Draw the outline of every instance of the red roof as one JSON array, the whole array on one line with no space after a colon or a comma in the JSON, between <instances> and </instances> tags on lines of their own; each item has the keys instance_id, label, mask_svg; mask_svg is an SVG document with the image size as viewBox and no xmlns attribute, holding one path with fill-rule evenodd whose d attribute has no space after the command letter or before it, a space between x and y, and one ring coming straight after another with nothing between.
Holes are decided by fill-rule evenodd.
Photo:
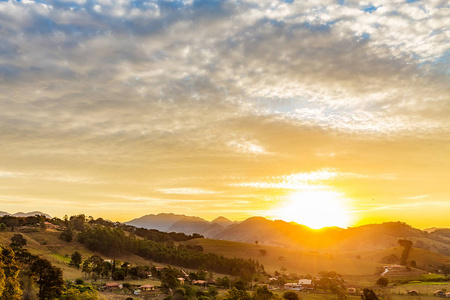
<instances>
[{"instance_id":1,"label":"red roof","mask_svg":"<svg viewBox=\"0 0 450 300\"><path fill-rule=\"evenodd\" d=\"M120 285L117 283L106 283L105 286L108 287L117 287Z\"/></svg>"}]
</instances>

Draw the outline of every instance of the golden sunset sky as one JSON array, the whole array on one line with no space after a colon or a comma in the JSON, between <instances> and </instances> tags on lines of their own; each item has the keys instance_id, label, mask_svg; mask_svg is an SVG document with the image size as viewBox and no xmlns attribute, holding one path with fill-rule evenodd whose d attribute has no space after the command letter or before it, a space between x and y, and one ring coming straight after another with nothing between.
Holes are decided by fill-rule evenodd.
<instances>
[{"instance_id":1,"label":"golden sunset sky","mask_svg":"<svg viewBox=\"0 0 450 300\"><path fill-rule=\"evenodd\" d=\"M39 210L57 217L81 213L122 222L147 214L169 212L199 216L210 220L221 215L237 221L255 215L305 224L316 228L335 225L343 227L388 221L402 221L419 228L450 226L450 8L447 1L376 0L372 1L277 1L273 0L185 1L63 0L41 1L0 1L0 210L10 212Z\"/></svg>"}]
</instances>

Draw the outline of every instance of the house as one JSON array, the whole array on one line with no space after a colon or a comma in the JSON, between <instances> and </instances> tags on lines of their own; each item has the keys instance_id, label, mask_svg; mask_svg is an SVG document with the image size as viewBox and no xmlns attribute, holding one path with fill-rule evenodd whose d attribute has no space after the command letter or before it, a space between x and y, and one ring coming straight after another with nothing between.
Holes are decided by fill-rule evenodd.
<instances>
[{"instance_id":1,"label":"house","mask_svg":"<svg viewBox=\"0 0 450 300\"><path fill-rule=\"evenodd\" d=\"M154 286L149 284L144 284L146 285L141 285L139 288L140 290L145 291L151 291L155 290L155 287Z\"/></svg>"},{"instance_id":2,"label":"house","mask_svg":"<svg viewBox=\"0 0 450 300\"><path fill-rule=\"evenodd\" d=\"M185 279L181 277L177 278L177 279L180 283L181 284L183 285L185 281Z\"/></svg>"},{"instance_id":3,"label":"house","mask_svg":"<svg viewBox=\"0 0 450 300\"><path fill-rule=\"evenodd\" d=\"M285 283L284 286L285 289L292 290L299 290L301 289L299 285L296 283Z\"/></svg>"},{"instance_id":4,"label":"house","mask_svg":"<svg viewBox=\"0 0 450 300\"><path fill-rule=\"evenodd\" d=\"M411 290L407 292L409 296L410 295L415 296L419 295L418 291L414 290Z\"/></svg>"},{"instance_id":5,"label":"house","mask_svg":"<svg viewBox=\"0 0 450 300\"><path fill-rule=\"evenodd\" d=\"M192 284L196 285L205 286L206 288L207 284L207 281L203 280L195 280L191 282L193 283Z\"/></svg>"},{"instance_id":6,"label":"house","mask_svg":"<svg viewBox=\"0 0 450 300\"><path fill-rule=\"evenodd\" d=\"M313 287L313 283L311 279L300 279L298 282L299 287L302 289L312 289Z\"/></svg>"},{"instance_id":7,"label":"house","mask_svg":"<svg viewBox=\"0 0 450 300\"><path fill-rule=\"evenodd\" d=\"M450 292L447 292L445 295L446 298L450 298Z\"/></svg>"},{"instance_id":8,"label":"house","mask_svg":"<svg viewBox=\"0 0 450 300\"><path fill-rule=\"evenodd\" d=\"M45 221L44 224L45 228L50 229L57 229L60 227L47 221Z\"/></svg>"},{"instance_id":9,"label":"house","mask_svg":"<svg viewBox=\"0 0 450 300\"><path fill-rule=\"evenodd\" d=\"M444 296L444 292L442 290L438 290L434 292L433 295L436 296Z\"/></svg>"},{"instance_id":10,"label":"house","mask_svg":"<svg viewBox=\"0 0 450 300\"><path fill-rule=\"evenodd\" d=\"M348 294L354 295L355 293L356 295L356 289L354 288L348 288L347 292L348 290Z\"/></svg>"},{"instance_id":11,"label":"house","mask_svg":"<svg viewBox=\"0 0 450 300\"><path fill-rule=\"evenodd\" d=\"M113 282L111 283L107 283L102 287L106 290L110 290L121 289L122 287L122 285L117 284L119 283Z\"/></svg>"}]
</instances>

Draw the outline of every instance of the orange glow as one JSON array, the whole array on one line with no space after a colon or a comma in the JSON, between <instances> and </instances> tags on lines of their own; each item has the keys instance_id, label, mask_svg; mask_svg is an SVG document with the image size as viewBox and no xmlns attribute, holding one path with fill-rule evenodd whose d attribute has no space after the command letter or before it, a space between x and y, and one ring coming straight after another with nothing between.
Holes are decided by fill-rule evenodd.
<instances>
[{"instance_id":1,"label":"orange glow","mask_svg":"<svg viewBox=\"0 0 450 300\"><path fill-rule=\"evenodd\" d=\"M302 224L314 229L319 229L325 227L336 226L344 228L349 226L351 222L351 218L346 208L346 202L340 193L333 191L314 190L310 191L298 191L288 196L289 201L279 208L274 210L274 214L281 219L288 221L293 221L297 223Z\"/></svg>"}]
</instances>

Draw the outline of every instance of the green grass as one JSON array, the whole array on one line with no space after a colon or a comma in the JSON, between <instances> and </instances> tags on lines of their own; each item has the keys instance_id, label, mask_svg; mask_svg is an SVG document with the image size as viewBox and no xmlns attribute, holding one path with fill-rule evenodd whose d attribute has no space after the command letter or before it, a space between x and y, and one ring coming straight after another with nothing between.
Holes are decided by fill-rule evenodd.
<instances>
[{"instance_id":1,"label":"green grass","mask_svg":"<svg viewBox=\"0 0 450 300\"><path fill-rule=\"evenodd\" d=\"M423 282L422 283L412 284L399 285L396 287L392 288L392 294L397 295L407 294L408 291L412 290L416 290L422 296L426 295L433 296L433 293L437 290L445 289L450 290L450 283L448 282L440 282L434 283L426 282L428 283Z\"/></svg>"},{"instance_id":2,"label":"green grass","mask_svg":"<svg viewBox=\"0 0 450 300\"><path fill-rule=\"evenodd\" d=\"M436 279L447 278L443 275L437 274L424 274L422 275L421 276L421 277L428 280L431 279ZM448 279L450 280L450 276Z\"/></svg>"},{"instance_id":3,"label":"green grass","mask_svg":"<svg viewBox=\"0 0 450 300\"><path fill-rule=\"evenodd\" d=\"M80 270L70 266L69 267L70 257L73 252L78 251L82 256L83 260L93 255L98 255L105 259L117 259L123 262L127 261L133 265L149 265L150 261L144 259L138 256L131 254L127 254L113 257L109 257L89 250L75 241L67 242L59 239L60 233L59 231L51 230L38 230L26 228L22 230L18 229L14 232L8 231L4 232L0 232L0 245L10 245L10 239L14 234L18 233L22 234L27 241L25 249L29 250L32 254L37 255L49 260L53 264L63 270L64 279L74 280L77 278L84 278L84 274ZM161 266L163 265L155 263L156 266Z\"/></svg>"}]
</instances>

